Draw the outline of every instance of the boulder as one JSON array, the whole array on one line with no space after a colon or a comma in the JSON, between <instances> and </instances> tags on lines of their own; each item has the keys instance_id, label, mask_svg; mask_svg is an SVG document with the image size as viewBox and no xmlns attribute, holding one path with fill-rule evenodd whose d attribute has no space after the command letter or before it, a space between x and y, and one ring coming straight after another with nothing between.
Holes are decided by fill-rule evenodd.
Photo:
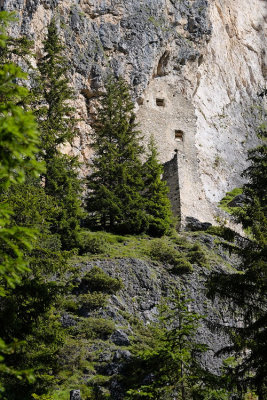
<instances>
[{"instance_id":1,"label":"boulder","mask_svg":"<svg viewBox=\"0 0 267 400\"><path fill-rule=\"evenodd\" d=\"M197 219L193 217L186 217L186 225L185 230L188 231L206 231L210 226L211 228L212 224L207 222L201 222Z\"/></svg>"},{"instance_id":2,"label":"boulder","mask_svg":"<svg viewBox=\"0 0 267 400\"><path fill-rule=\"evenodd\" d=\"M130 343L130 341L126 333L122 330L118 329L113 333L111 337L111 341L115 344L121 346L128 346Z\"/></svg>"},{"instance_id":3,"label":"boulder","mask_svg":"<svg viewBox=\"0 0 267 400\"><path fill-rule=\"evenodd\" d=\"M70 400L81 400L81 397L80 390L74 389L76 390L71 390L70 395Z\"/></svg>"}]
</instances>

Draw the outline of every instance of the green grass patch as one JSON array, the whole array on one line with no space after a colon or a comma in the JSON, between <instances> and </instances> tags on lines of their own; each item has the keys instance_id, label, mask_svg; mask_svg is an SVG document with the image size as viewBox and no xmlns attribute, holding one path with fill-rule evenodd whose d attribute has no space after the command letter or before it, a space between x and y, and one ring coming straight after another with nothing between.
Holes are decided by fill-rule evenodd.
<instances>
[{"instance_id":1,"label":"green grass patch","mask_svg":"<svg viewBox=\"0 0 267 400\"><path fill-rule=\"evenodd\" d=\"M242 188L236 188L231 191L227 192L225 196L219 203L219 207L223 210L230 214L232 214L235 208L236 207L229 207L228 204L237 196L243 193Z\"/></svg>"},{"instance_id":2,"label":"green grass patch","mask_svg":"<svg viewBox=\"0 0 267 400\"><path fill-rule=\"evenodd\" d=\"M202 267L207 268L209 267L209 264L208 259L204 250L201 245L197 243L189 250L188 257L191 263L196 264L197 264Z\"/></svg>"},{"instance_id":3,"label":"green grass patch","mask_svg":"<svg viewBox=\"0 0 267 400\"><path fill-rule=\"evenodd\" d=\"M177 273L187 273L192 272L192 267L189 261L185 259L182 253L176 249L172 241L168 238L162 238L151 241L149 253L150 257L155 260L172 265L173 267L172 272Z\"/></svg>"},{"instance_id":4,"label":"green grass patch","mask_svg":"<svg viewBox=\"0 0 267 400\"><path fill-rule=\"evenodd\" d=\"M85 286L88 292L92 294L92 292L101 292L107 294L114 294L118 291L123 288L123 285L121 280L116 278L113 278L106 274L101 268L97 267L94 267L83 277L82 282L83 286Z\"/></svg>"}]
</instances>

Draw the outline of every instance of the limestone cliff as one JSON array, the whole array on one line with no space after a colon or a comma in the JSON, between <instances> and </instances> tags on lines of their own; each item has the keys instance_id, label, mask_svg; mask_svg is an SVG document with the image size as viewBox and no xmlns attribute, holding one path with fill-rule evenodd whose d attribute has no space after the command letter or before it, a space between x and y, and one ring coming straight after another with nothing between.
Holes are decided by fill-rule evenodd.
<instances>
[{"instance_id":1,"label":"limestone cliff","mask_svg":"<svg viewBox=\"0 0 267 400\"><path fill-rule=\"evenodd\" d=\"M266 75L266 58L264 38L266 17L266 2L261 0L59 0L0 0L0 8L6 10L17 10L20 20L13 29L16 35L23 33L34 39L37 55L42 51L42 40L51 17L55 16L70 59L70 75L77 94L77 111L81 117L79 137L75 139L72 149L64 149L79 154L82 160L88 160L92 154L90 148L91 116L94 111L95 100L103 88L103 79L111 72L125 77L132 87L139 121L146 138L153 133L158 143L162 162L176 162L176 170L171 168L172 176L168 177L177 190L173 190L173 201L176 212L181 212L183 222L187 216L213 222L216 212L216 204L226 191L242 184L240 173L246 165L246 150L256 143L255 127L259 118L254 106L258 101L257 95L264 87Z\"/></svg>"}]
</instances>

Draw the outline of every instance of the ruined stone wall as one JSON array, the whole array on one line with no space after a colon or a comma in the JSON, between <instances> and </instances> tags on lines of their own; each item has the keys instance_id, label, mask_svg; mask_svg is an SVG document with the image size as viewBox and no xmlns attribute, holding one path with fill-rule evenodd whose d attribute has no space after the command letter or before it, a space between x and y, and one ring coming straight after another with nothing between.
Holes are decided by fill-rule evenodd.
<instances>
[{"instance_id":1,"label":"ruined stone wall","mask_svg":"<svg viewBox=\"0 0 267 400\"><path fill-rule=\"evenodd\" d=\"M181 225L180 216L181 218L181 204L179 179L178 164L178 159L176 151L172 159L163 164L164 168L163 179L166 181L169 188L169 192L168 195L172 205L172 212L176 219L176 225L179 229Z\"/></svg>"},{"instance_id":2,"label":"ruined stone wall","mask_svg":"<svg viewBox=\"0 0 267 400\"><path fill-rule=\"evenodd\" d=\"M79 126L80 133L71 147L62 150L79 155L81 161L88 161L92 155L90 140L92 129L90 116L94 112L96 99L103 89L103 81L109 73L125 77L131 86L136 105L137 116L146 141L152 133L157 141L162 163L172 160L177 149L180 192L180 203L176 205L181 209L182 223L188 215L203 221L214 222L218 213L217 204L226 191L243 184L240 173L246 166L246 151L257 143L255 129L260 119L255 107L258 101L257 93L264 88L266 76L266 56L265 47L266 25L266 1L261 0L65 0L0 0L1 9L18 11L19 21L12 29L15 35L25 34L35 41L35 50L38 56L42 51L42 41L46 32L46 27L53 15L56 19L60 33L67 48L66 53L70 61L70 78L77 95L75 104L80 121ZM163 106L157 105L156 98L165 101Z\"/></svg>"}]
</instances>

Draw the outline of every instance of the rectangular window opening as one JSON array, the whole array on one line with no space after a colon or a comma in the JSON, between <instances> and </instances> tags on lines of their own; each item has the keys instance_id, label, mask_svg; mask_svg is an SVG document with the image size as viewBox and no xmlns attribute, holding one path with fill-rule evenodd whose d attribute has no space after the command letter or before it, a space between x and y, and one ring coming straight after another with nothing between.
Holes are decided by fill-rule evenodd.
<instances>
[{"instance_id":1,"label":"rectangular window opening","mask_svg":"<svg viewBox=\"0 0 267 400\"><path fill-rule=\"evenodd\" d=\"M162 107L166 106L165 105L165 100L164 99L156 98L156 105Z\"/></svg>"},{"instance_id":2,"label":"rectangular window opening","mask_svg":"<svg viewBox=\"0 0 267 400\"><path fill-rule=\"evenodd\" d=\"M175 139L179 141L183 141L184 137L184 132L181 130L175 130Z\"/></svg>"}]
</instances>

